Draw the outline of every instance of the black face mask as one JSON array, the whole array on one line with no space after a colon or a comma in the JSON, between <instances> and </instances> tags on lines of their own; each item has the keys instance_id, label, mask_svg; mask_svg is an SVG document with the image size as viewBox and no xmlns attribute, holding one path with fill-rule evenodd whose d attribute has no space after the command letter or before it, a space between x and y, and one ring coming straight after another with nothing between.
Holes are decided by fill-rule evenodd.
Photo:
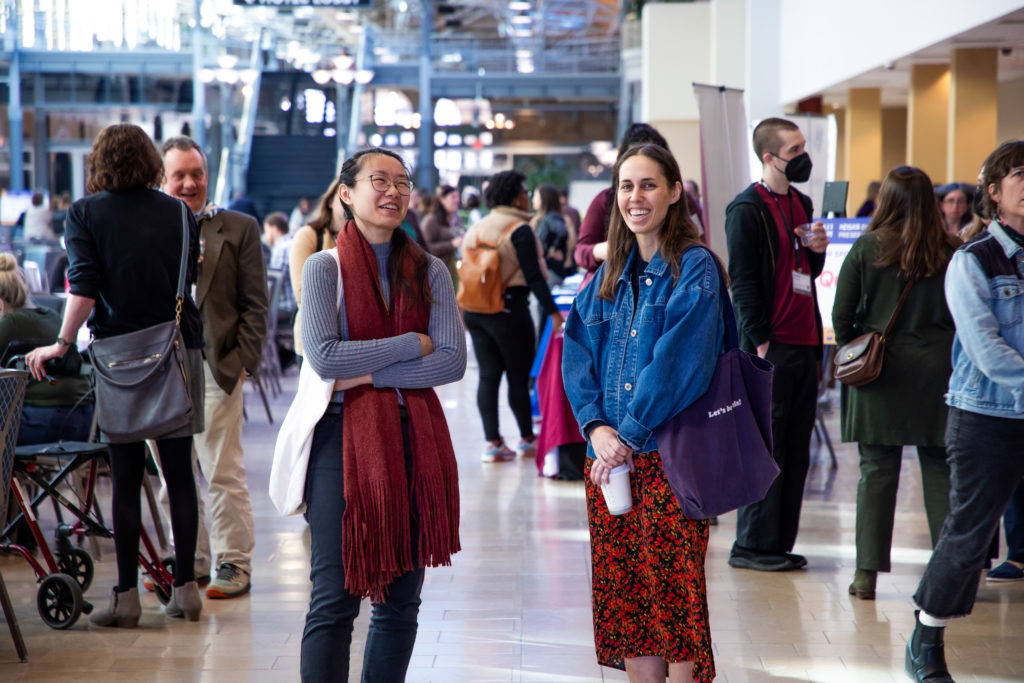
<instances>
[{"instance_id":1,"label":"black face mask","mask_svg":"<svg viewBox=\"0 0 1024 683\"><path fill-rule=\"evenodd\" d=\"M808 153L804 152L796 156L789 160L785 170L785 176L788 181L792 183L800 183L805 182L810 178L812 166L812 162ZM777 155L773 155L777 158L786 161Z\"/></svg>"}]
</instances>

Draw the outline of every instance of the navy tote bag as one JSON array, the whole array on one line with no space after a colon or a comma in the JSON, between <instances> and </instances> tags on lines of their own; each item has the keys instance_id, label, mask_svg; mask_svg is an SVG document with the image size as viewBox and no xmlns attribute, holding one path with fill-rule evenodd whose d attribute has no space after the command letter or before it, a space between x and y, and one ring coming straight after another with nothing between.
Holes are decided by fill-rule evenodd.
<instances>
[{"instance_id":1,"label":"navy tote bag","mask_svg":"<svg viewBox=\"0 0 1024 683\"><path fill-rule=\"evenodd\" d=\"M723 316L725 324L725 350L719 358L708 391L689 406L653 431L668 481L685 516L694 519L703 519L719 515L763 499L779 471L772 454L773 446L771 427L771 394L773 367L768 361L739 349L737 328L724 277L719 270Z\"/></svg>"}]
</instances>

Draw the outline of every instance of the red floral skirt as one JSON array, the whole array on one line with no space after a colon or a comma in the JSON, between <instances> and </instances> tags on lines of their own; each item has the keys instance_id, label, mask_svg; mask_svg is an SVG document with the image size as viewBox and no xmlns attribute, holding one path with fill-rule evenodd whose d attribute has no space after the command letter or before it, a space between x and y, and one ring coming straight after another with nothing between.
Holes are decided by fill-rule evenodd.
<instances>
[{"instance_id":1,"label":"red floral skirt","mask_svg":"<svg viewBox=\"0 0 1024 683\"><path fill-rule=\"evenodd\" d=\"M670 663L694 662L694 680L703 683L713 681L715 673L709 626L704 567L708 541L708 521L685 518L666 479L658 452L634 454L635 471L630 478L633 509L621 517L609 515L599 486L591 483L589 476L591 460L586 463L586 487L593 570L592 593L596 653L600 665L624 670L624 658L658 656Z\"/></svg>"}]
</instances>

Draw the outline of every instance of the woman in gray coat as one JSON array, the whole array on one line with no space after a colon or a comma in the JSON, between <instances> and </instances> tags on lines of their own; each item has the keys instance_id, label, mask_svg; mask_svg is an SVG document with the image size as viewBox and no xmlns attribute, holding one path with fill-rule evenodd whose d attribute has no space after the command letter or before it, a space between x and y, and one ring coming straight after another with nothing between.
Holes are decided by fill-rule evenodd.
<instances>
[{"instance_id":1,"label":"woman in gray coat","mask_svg":"<svg viewBox=\"0 0 1024 683\"><path fill-rule=\"evenodd\" d=\"M842 385L841 416L842 441L858 441L861 476L858 485L856 523L856 572L848 593L862 599L874 599L877 571L890 572L890 554L902 450L905 445L917 446L923 481L924 503L933 546L949 508L949 468L946 462L944 435L947 410L943 400L951 370L950 356L955 326L946 304L943 285L947 265L957 244L946 232L929 177L920 169L902 166L892 169L881 186L878 207L865 233L855 242L841 267L832 314L837 344L842 345L870 331L883 332L908 281L914 281L887 340L881 374L874 382L856 388Z\"/></svg>"}]
</instances>

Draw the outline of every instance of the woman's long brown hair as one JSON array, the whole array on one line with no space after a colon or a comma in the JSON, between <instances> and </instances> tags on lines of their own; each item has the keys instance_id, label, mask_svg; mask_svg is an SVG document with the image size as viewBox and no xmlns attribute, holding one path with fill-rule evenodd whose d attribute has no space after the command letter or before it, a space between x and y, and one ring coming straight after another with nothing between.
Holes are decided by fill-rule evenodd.
<instances>
[{"instance_id":1,"label":"woman's long brown hair","mask_svg":"<svg viewBox=\"0 0 1024 683\"><path fill-rule=\"evenodd\" d=\"M670 205L660 232L659 255L670 267L674 280L678 280L681 274L680 259L684 250L692 245L705 246L699 237L698 229L684 209L685 205L684 194L681 190L679 199ZM619 209L617 200L613 198L608 233L608 255L603 279L597 297L614 302L618 280L624 269L631 251L637 239L625 223ZM627 159L638 155L646 157L658 164L670 188L682 182L681 173L677 162L668 150L656 144L643 144L628 149L617 160L613 175L613 197L617 197L621 166Z\"/></svg>"},{"instance_id":2,"label":"woman's long brown hair","mask_svg":"<svg viewBox=\"0 0 1024 683\"><path fill-rule=\"evenodd\" d=\"M878 251L875 265L881 267L897 265L906 279L916 279L937 275L944 272L953 253L960 241L947 233L931 180L923 171L916 167L900 166L891 170L883 181L879 194L878 206L866 231L877 233Z\"/></svg>"}]
</instances>

